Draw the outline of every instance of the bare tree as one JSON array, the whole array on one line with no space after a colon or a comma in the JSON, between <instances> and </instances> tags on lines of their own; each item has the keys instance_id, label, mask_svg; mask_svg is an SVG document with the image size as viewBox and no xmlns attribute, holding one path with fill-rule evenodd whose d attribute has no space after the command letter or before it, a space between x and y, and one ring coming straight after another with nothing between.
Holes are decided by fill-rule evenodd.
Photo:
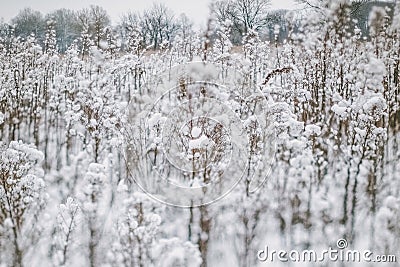
<instances>
[{"instance_id":1,"label":"bare tree","mask_svg":"<svg viewBox=\"0 0 400 267\"><path fill-rule=\"evenodd\" d=\"M139 56L139 53L144 47L145 38L143 30L141 26L140 27L141 21L140 14L135 12L128 12L122 16L121 21L119 27L123 41L123 45L126 45L126 47L122 47L127 51L130 51Z\"/></svg>"},{"instance_id":2,"label":"bare tree","mask_svg":"<svg viewBox=\"0 0 400 267\"><path fill-rule=\"evenodd\" d=\"M16 16L11 20L11 24L15 25L15 34L18 36L24 37L25 38L32 34L32 32L36 36L40 36L43 34L45 26L45 22L42 15L39 11L35 11L30 8L25 8L19 12L17 16Z\"/></svg>"},{"instance_id":3,"label":"bare tree","mask_svg":"<svg viewBox=\"0 0 400 267\"><path fill-rule=\"evenodd\" d=\"M142 19L142 26L146 36L146 41L151 44L152 44L154 49L159 48L161 44L165 41L170 41L173 37L176 32L178 27L175 21L175 17L171 10L162 4L155 4L148 10L144 11Z\"/></svg>"},{"instance_id":4,"label":"bare tree","mask_svg":"<svg viewBox=\"0 0 400 267\"><path fill-rule=\"evenodd\" d=\"M76 19L76 14L74 11L66 9L59 9L46 15L46 20L52 19L51 20L55 21L55 27L57 42L58 47L61 53L65 52L75 39L79 38L81 32L75 27Z\"/></svg>"},{"instance_id":5,"label":"bare tree","mask_svg":"<svg viewBox=\"0 0 400 267\"><path fill-rule=\"evenodd\" d=\"M323 0L296 0L296 2L303 5L307 8L311 8L315 9L322 10L322 8L326 7L329 5L329 1ZM351 13L353 14L357 13L361 6L368 3L369 2L371 2L371 0L353 0L355 1L351 1Z\"/></svg>"},{"instance_id":6,"label":"bare tree","mask_svg":"<svg viewBox=\"0 0 400 267\"><path fill-rule=\"evenodd\" d=\"M104 29L110 25L110 19L106 11L101 7L92 5L89 9L83 9L78 11L76 15L76 28L80 33L84 33L89 35L89 37L93 38L94 44L95 45L100 48L100 44L103 39L104 35Z\"/></svg>"},{"instance_id":7,"label":"bare tree","mask_svg":"<svg viewBox=\"0 0 400 267\"><path fill-rule=\"evenodd\" d=\"M270 4L270 0L223 0L219 1L216 1L212 7L213 10L216 16L219 21L225 21L228 19L232 21L234 33L240 37L248 33L249 30L254 30L258 31L267 26L268 24L268 11Z\"/></svg>"},{"instance_id":8,"label":"bare tree","mask_svg":"<svg viewBox=\"0 0 400 267\"><path fill-rule=\"evenodd\" d=\"M103 35L103 31L110 23L110 19L107 13L104 9L99 6L93 6L93 4L90 8L90 12L92 28L94 34L95 40L95 45L100 48L100 43L102 39Z\"/></svg>"}]
</instances>

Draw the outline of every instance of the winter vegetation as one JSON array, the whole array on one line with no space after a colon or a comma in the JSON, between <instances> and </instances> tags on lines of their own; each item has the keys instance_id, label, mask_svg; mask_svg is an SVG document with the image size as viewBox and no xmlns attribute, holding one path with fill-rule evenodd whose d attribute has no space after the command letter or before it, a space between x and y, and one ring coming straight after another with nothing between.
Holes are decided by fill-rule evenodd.
<instances>
[{"instance_id":1,"label":"winter vegetation","mask_svg":"<svg viewBox=\"0 0 400 267\"><path fill-rule=\"evenodd\" d=\"M106 10L96 6L76 11L61 9L47 15L25 8L8 23L0 23L0 266L150 266L165 267L188 266L258 266L257 251L268 245L277 249L320 250L334 247L338 238L346 238L351 248L368 249L375 254L393 254L400 258L400 102L400 2L300 0L304 8L300 11L271 11L266 0L219 0L210 5L210 17L206 30L195 29L186 15L177 16L167 6L157 4L141 13L127 12L118 25L112 25ZM195 194L179 195L170 184L196 189ZM288 266L278 262L272 266ZM259 181L255 189L252 180Z\"/></svg>"}]
</instances>

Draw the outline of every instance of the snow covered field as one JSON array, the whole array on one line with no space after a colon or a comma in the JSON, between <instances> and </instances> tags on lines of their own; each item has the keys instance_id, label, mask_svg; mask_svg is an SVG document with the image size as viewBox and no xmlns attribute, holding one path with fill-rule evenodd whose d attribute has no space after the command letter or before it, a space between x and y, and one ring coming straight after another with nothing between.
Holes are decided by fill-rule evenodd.
<instances>
[{"instance_id":1,"label":"snow covered field","mask_svg":"<svg viewBox=\"0 0 400 267\"><path fill-rule=\"evenodd\" d=\"M145 41L137 24L127 28L123 39L108 28L101 28L93 36L84 28L80 37L62 54L58 49L57 33L53 23L47 23L44 41L34 37L20 38L10 28L2 27L0 44L0 266L249 266L399 266L398 263L354 262L332 260L304 262L260 261L257 254L267 246L277 251L338 249L338 240L345 240L347 249L369 250L375 255L394 255L400 261L400 134L400 3L395 8L393 18L389 20L384 8L374 8L369 18L369 36L364 38L352 19L351 10L341 1L328 1L329 5L312 11L300 21L302 25L285 40L278 40L279 28L275 29L276 40L265 41L257 30L249 29L238 46L231 43L232 21L214 19L206 33L182 27L169 42L164 42L154 51Z\"/></svg>"}]
</instances>

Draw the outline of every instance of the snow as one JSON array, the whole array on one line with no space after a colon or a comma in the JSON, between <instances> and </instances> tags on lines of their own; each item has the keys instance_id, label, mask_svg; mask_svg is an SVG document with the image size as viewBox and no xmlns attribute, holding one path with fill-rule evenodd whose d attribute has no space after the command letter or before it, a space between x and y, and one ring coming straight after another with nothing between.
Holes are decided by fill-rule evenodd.
<instances>
[{"instance_id":1,"label":"snow","mask_svg":"<svg viewBox=\"0 0 400 267\"><path fill-rule=\"evenodd\" d=\"M165 118L163 118L161 113L155 113L148 121L149 127L152 128L156 127L158 125L165 120L163 119Z\"/></svg>"},{"instance_id":2,"label":"snow","mask_svg":"<svg viewBox=\"0 0 400 267\"><path fill-rule=\"evenodd\" d=\"M388 196L384 201L384 206L385 206L394 211L400 211L400 200L393 196Z\"/></svg>"},{"instance_id":3,"label":"snow","mask_svg":"<svg viewBox=\"0 0 400 267\"><path fill-rule=\"evenodd\" d=\"M304 129L304 122L300 122L296 120L291 119L288 121L289 129L289 133L294 137L300 136L302 132Z\"/></svg>"},{"instance_id":4,"label":"snow","mask_svg":"<svg viewBox=\"0 0 400 267\"><path fill-rule=\"evenodd\" d=\"M14 225L11 219L11 217L10 219L9 217L5 219L3 223L3 225L7 228L12 228Z\"/></svg>"},{"instance_id":5,"label":"snow","mask_svg":"<svg viewBox=\"0 0 400 267\"><path fill-rule=\"evenodd\" d=\"M202 81L215 80L218 74L218 70L214 66L209 64L205 64L201 62L199 62L194 64L190 64L188 68L188 73L194 80L198 81Z\"/></svg>"},{"instance_id":6,"label":"snow","mask_svg":"<svg viewBox=\"0 0 400 267\"><path fill-rule=\"evenodd\" d=\"M336 104L332 106L331 110L338 116L342 119L343 119L347 118L348 114L347 111L347 107L345 106L340 106Z\"/></svg>"},{"instance_id":7,"label":"snow","mask_svg":"<svg viewBox=\"0 0 400 267\"><path fill-rule=\"evenodd\" d=\"M298 151L306 148L306 144L300 140L296 139L292 140L288 143L288 148L293 149Z\"/></svg>"},{"instance_id":8,"label":"snow","mask_svg":"<svg viewBox=\"0 0 400 267\"><path fill-rule=\"evenodd\" d=\"M192 132L191 130L191 134L192 138L199 138L200 135L202 131L201 128L197 127L193 127Z\"/></svg>"},{"instance_id":9,"label":"snow","mask_svg":"<svg viewBox=\"0 0 400 267\"><path fill-rule=\"evenodd\" d=\"M369 98L365 104L363 106L364 111L368 114L375 113L379 114L384 111L387 107L386 100L381 96L376 96Z\"/></svg>"},{"instance_id":10,"label":"snow","mask_svg":"<svg viewBox=\"0 0 400 267\"><path fill-rule=\"evenodd\" d=\"M190 140L189 143L189 150L201 149L207 147L210 141L208 137L206 135L202 134L199 138Z\"/></svg>"},{"instance_id":11,"label":"snow","mask_svg":"<svg viewBox=\"0 0 400 267\"><path fill-rule=\"evenodd\" d=\"M321 127L320 127L316 125L308 125L306 126L305 127L305 134L308 136L319 136L321 133Z\"/></svg>"},{"instance_id":12,"label":"snow","mask_svg":"<svg viewBox=\"0 0 400 267\"><path fill-rule=\"evenodd\" d=\"M170 239L161 239L153 251L154 255L158 255L154 258L158 259L156 266L161 267L186 266L189 267L195 267L200 265L202 261L196 246L195 246L189 242L180 240L179 238L172 238Z\"/></svg>"},{"instance_id":13,"label":"snow","mask_svg":"<svg viewBox=\"0 0 400 267\"><path fill-rule=\"evenodd\" d=\"M201 266L202 255L210 266L259 266L254 253L267 245L273 249L327 249L341 237L353 235L352 246L357 249L372 243L376 254L396 253L400 250L399 151L397 61L399 54L398 26L384 21L383 10L375 11L370 18L372 34L363 41L358 35L365 34L364 29L341 25L354 20L339 8L342 1L329 1L315 12L310 8L305 18L292 12L287 17L298 31L294 31L288 40L274 40L274 34L286 34L288 29L278 19L262 34L253 28L243 35L237 32L237 20L221 21L215 13L208 30L209 36L180 24L184 17L174 17L169 40L160 42L161 48L154 50L147 32L143 32L141 20L148 17L136 17L125 25L102 29L99 44L90 19L88 28L65 53L43 48L43 44L58 44L52 29L47 36L18 38L18 24L14 31L0 22L0 263L5 266L15 266L15 244L20 245L23 262L33 266ZM90 262L89 248L95 246L94 262ZM400 17L398 5L395 12L396 22ZM290 67L290 71L280 73L281 67ZM19 237L14 240L14 229Z\"/></svg>"}]
</instances>

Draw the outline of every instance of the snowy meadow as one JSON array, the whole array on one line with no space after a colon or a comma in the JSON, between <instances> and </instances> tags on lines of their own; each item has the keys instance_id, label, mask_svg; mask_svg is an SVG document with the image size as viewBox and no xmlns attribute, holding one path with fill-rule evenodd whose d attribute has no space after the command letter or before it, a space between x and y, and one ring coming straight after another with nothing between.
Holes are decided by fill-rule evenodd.
<instances>
[{"instance_id":1,"label":"snowy meadow","mask_svg":"<svg viewBox=\"0 0 400 267\"><path fill-rule=\"evenodd\" d=\"M301 11L268 13L268 1L258 0L215 1L206 29L197 30L184 15L176 16L166 6L156 5L142 13L127 13L118 26L111 26L106 10L96 6L78 11L59 10L45 16L29 9L22 10L9 24L0 22L0 266L155 266L159 267L196 266L399 266L400 254L400 51L400 3L371 5L363 24L354 15L369 1L299 1L306 5ZM316 259L294 260L294 254L262 260L267 245L270 250L312 250L319 254L326 249L371 251L370 260ZM392 255L384 260L378 260L377 255ZM248 10L246 18L239 10Z\"/></svg>"}]
</instances>

